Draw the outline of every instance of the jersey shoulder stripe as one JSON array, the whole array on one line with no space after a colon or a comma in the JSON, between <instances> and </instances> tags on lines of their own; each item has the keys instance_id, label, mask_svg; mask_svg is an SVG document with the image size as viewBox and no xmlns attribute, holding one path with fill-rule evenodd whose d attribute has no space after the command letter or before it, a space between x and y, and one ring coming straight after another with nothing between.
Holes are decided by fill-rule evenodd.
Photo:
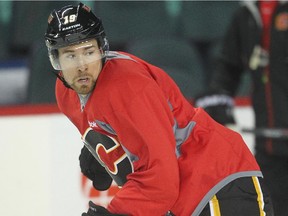
<instances>
[{"instance_id":1,"label":"jersey shoulder stripe","mask_svg":"<svg viewBox=\"0 0 288 216\"><path fill-rule=\"evenodd\" d=\"M129 56L122 53L121 53L114 51L109 51L107 55L106 56L106 61L112 60L115 59L122 59L131 60L136 62L136 60Z\"/></svg>"}]
</instances>

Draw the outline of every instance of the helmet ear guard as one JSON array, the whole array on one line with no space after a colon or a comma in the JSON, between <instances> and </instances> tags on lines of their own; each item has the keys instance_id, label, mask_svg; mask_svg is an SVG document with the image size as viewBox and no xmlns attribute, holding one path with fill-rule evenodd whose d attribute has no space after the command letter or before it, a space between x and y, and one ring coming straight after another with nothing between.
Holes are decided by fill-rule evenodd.
<instances>
[{"instance_id":1,"label":"helmet ear guard","mask_svg":"<svg viewBox=\"0 0 288 216\"><path fill-rule=\"evenodd\" d=\"M58 58L59 54L57 49L52 49L54 50L49 50L48 53L49 59L51 64L55 70L59 70L61 68L60 63Z\"/></svg>"}]
</instances>

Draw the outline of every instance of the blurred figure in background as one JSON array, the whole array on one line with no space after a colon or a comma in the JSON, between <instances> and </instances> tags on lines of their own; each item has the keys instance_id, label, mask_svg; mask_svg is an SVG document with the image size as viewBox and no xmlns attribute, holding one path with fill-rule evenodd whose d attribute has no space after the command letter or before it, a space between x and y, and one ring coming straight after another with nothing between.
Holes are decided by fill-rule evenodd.
<instances>
[{"instance_id":1,"label":"blurred figure in background","mask_svg":"<svg viewBox=\"0 0 288 216\"><path fill-rule=\"evenodd\" d=\"M218 59L215 68L210 84L210 90L204 93L195 99L196 106L200 106L206 109L214 119L223 124L231 124L235 123L232 110L233 106L233 98L239 85L241 75L246 71L250 71L252 78L252 91L251 95L253 108L255 112L255 128L288 128L288 60L288 3L284 1L246 1L236 12L225 36L222 46L221 54ZM287 196L288 190L288 140L283 137L275 138L268 138L257 136L255 150L256 154L256 158L262 170L267 183L270 189L275 212L276 216L283 216L287 215L288 209L288 200Z\"/></svg>"}]
</instances>

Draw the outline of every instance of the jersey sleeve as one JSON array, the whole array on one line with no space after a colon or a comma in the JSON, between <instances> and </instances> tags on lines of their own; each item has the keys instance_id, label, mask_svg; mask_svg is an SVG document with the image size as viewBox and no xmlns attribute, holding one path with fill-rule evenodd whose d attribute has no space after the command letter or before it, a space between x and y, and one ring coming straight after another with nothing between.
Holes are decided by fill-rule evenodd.
<instances>
[{"instance_id":1,"label":"jersey sleeve","mask_svg":"<svg viewBox=\"0 0 288 216\"><path fill-rule=\"evenodd\" d=\"M136 155L137 159L134 163L134 172L127 177L128 181L113 199L108 207L111 212L132 215L164 215L173 205L177 199L179 188L179 175L177 159L175 152L175 140L173 130L174 119L168 103L161 91L155 83L150 82L140 91L135 95L133 91L133 96L129 97L129 88L124 92L125 98L118 102L120 109L114 111L108 120L111 125L116 132L122 145L132 154ZM121 97L121 94L116 97Z\"/></svg>"}]
</instances>

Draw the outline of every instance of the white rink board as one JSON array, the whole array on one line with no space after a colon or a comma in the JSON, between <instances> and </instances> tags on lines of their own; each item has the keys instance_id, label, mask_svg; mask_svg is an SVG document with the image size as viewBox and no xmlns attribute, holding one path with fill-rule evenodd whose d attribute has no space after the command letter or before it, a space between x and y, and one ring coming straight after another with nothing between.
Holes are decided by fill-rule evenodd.
<instances>
[{"instance_id":1,"label":"white rink board","mask_svg":"<svg viewBox=\"0 0 288 216\"><path fill-rule=\"evenodd\" d=\"M0 133L1 137L0 166L1 173L0 184L0 215L11 216L21 215L30 216L60 216L62 215L77 216L81 215L82 210L86 209L86 201L81 193L80 182L80 169L78 163L78 156L82 145L79 133L69 121L61 114L39 115L13 117L0 117Z\"/></svg>"},{"instance_id":2,"label":"white rink board","mask_svg":"<svg viewBox=\"0 0 288 216\"><path fill-rule=\"evenodd\" d=\"M81 177L78 158L82 145L79 132L66 117L61 114L48 114L44 115L32 115L0 117L0 135L1 139L0 162L1 175L0 180L0 215L11 216L21 215L38 216L61 216L65 215L74 216L80 216L82 212L86 210L89 198L87 194L89 190L90 185L84 187L85 195L83 192L81 184ZM250 107L242 107L235 110L237 121L241 126L249 127L253 127L253 114ZM250 149L253 149L253 136L246 134L243 138L247 142ZM103 192L104 198L103 202L107 202L105 196L105 192Z\"/></svg>"},{"instance_id":3,"label":"white rink board","mask_svg":"<svg viewBox=\"0 0 288 216\"><path fill-rule=\"evenodd\" d=\"M241 132L241 128L254 128L255 123L254 114L254 113L251 107L249 106L242 106L240 107L236 107L235 111L234 109L234 114L237 125L236 132L237 130L240 134ZM251 134L246 133L244 134L243 132L242 136L244 140L248 146L252 153L254 153L254 140L255 136Z\"/></svg>"}]
</instances>

